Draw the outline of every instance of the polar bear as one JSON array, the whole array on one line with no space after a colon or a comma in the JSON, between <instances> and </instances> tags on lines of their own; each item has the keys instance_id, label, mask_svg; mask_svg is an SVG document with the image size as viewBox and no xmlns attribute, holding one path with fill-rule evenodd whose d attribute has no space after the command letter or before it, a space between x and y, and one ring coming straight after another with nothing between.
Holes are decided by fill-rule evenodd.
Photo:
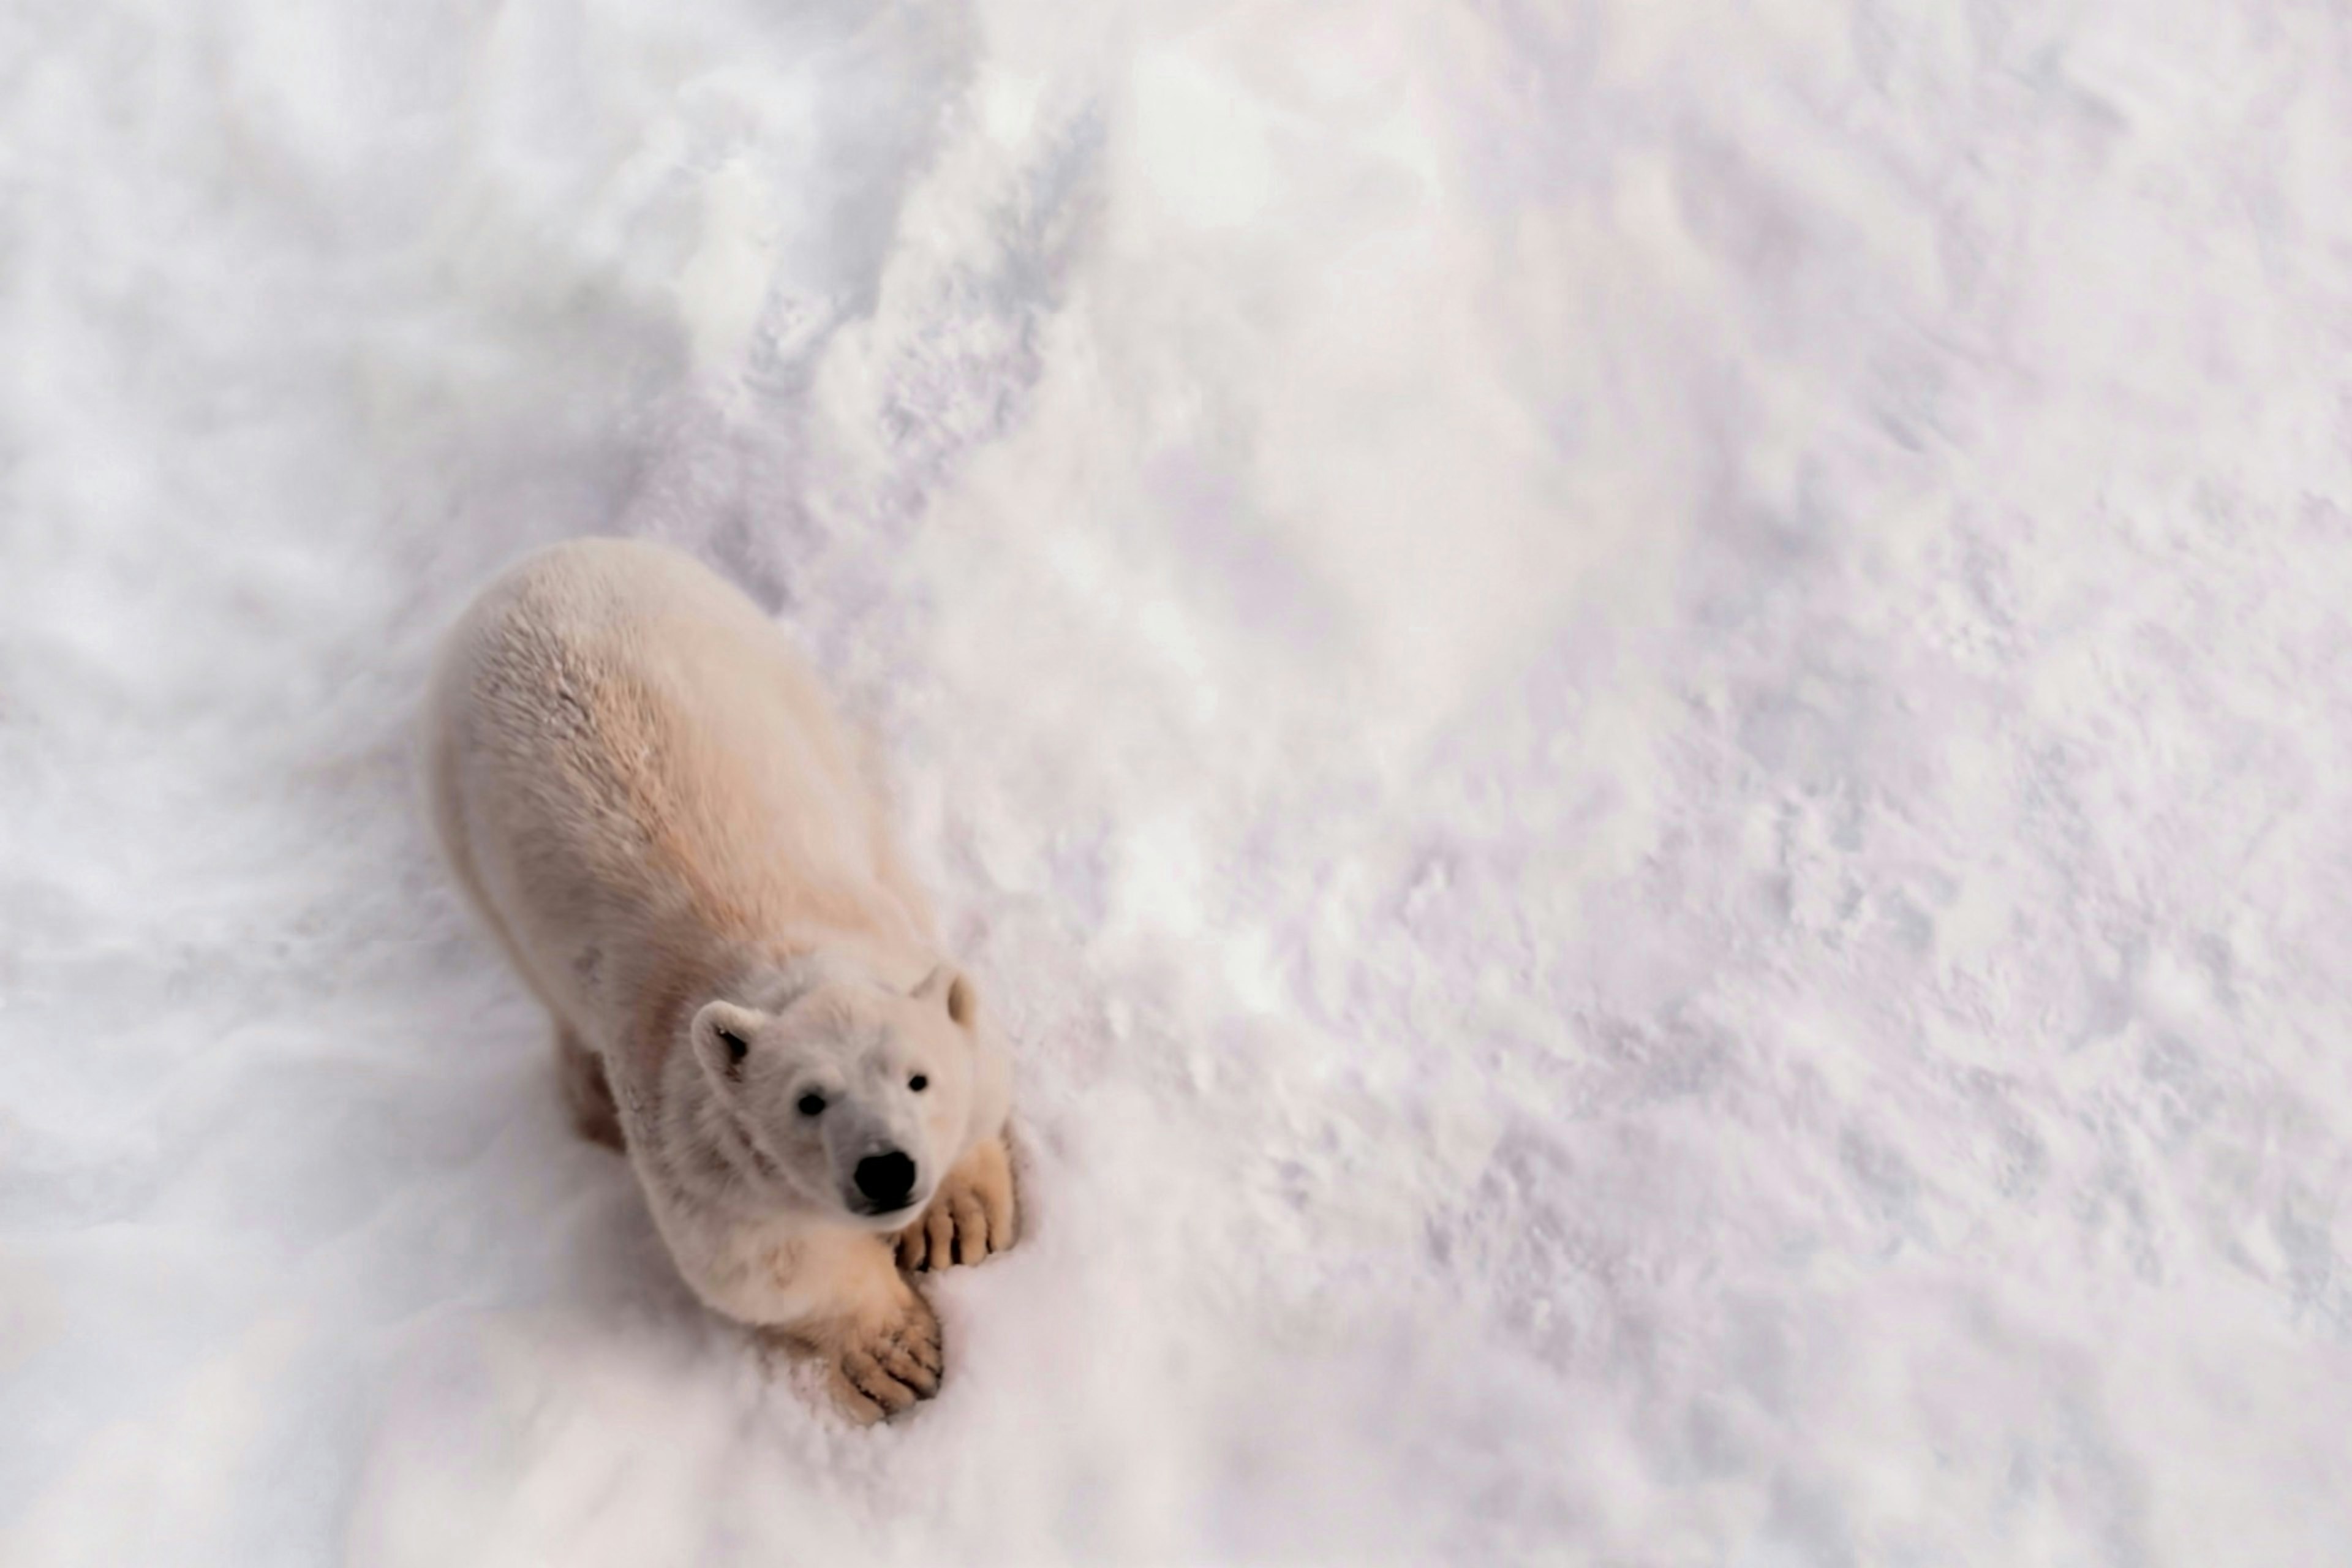
<instances>
[{"instance_id":1,"label":"polar bear","mask_svg":"<svg viewBox=\"0 0 2352 1568\"><path fill-rule=\"evenodd\" d=\"M1003 1136L1011 1096L1008 1054L981 1018L971 981L941 955L931 915L812 676L781 634L744 595L686 555L644 542L567 542L526 558L485 589L446 638L427 700L426 781L434 826L457 879L525 982L552 1015L560 1079L582 1132L625 1151L679 1272L709 1308L824 1358L835 1397L856 1417L877 1420L935 1394L943 1366L937 1318L900 1272L980 1261L1015 1239L1014 1194Z\"/></svg>"}]
</instances>

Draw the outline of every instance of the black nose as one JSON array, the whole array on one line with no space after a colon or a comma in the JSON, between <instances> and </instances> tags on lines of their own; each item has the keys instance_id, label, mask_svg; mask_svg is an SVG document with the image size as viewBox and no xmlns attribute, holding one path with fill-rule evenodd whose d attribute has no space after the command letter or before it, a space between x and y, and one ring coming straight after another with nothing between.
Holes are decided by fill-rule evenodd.
<instances>
[{"instance_id":1,"label":"black nose","mask_svg":"<svg viewBox=\"0 0 2352 1568\"><path fill-rule=\"evenodd\" d=\"M913 1192L917 1173L915 1163L904 1152L894 1150L860 1159L854 1171L854 1180L858 1192L880 1212L904 1206Z\"/></svg>"}]
</instances>

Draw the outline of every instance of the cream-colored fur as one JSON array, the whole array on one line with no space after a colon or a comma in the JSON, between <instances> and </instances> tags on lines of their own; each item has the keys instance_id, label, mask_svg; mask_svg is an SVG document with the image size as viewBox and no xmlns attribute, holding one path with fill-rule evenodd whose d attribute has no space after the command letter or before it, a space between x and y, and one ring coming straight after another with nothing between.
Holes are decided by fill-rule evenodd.
<instances>
[{"instance_id":1,"label":"cream-colored fur","mask_svg":"<svg viewBox=\"0 0 2352 1568\"><path fill-rule=\"evenodd\" d=\"M1009 1102L1009 1061L976 1013L970 983L941 959L931 917L811 675L778 631L734 588L681 553L643 543L592 540L531 555L487 588L448 637L430 695L426 767L434 821L457 878L525 981L555 1016L559 1076L583 1133L625 1149L680 1273L710 1308L823 1354L844 1405L870 1419L934 1394L941 1367L937 1321L898 1270L975 1261L1014 1240L1013 1193L1003 1135ZM903 1207L872 1214L866 1182L893 1151L911 1160L914 1184Z\"/></svg>"}]
</instances>

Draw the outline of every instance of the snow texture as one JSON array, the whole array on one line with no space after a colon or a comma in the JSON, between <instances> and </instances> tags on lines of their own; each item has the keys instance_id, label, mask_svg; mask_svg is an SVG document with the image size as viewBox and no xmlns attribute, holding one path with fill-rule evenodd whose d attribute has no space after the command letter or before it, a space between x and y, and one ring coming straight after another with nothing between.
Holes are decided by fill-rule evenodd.
<instances>
[{"instance_id":1,"label":"snow texture","mask_svg":"<svg viewBox=\"0 0 2352 1568\"><path fill-rule=\"evenodd\" d=\"M1538 1562L1604 1564L2343 1564L2352 1538L2352 12L2310 0L1260 0L1244 3L16 0L0 10L0 1552L9 1565ZM567 1132L540 1017L454 897L415 810L415 710L432 642L475 584L526 548L590 531L672 540L771 606L887 753L908 842L1021 1057L1025 1245L939 1286L951 1381L911 1420L851 1431L683 1292L622 1163Z\"/></svg>"}]
</instances>

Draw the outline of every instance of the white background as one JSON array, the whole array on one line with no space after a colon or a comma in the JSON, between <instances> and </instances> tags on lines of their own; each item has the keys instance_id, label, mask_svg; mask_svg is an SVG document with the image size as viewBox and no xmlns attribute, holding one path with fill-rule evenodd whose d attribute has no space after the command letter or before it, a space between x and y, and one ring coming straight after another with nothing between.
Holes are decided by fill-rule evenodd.
<instances>
[{"instance_id":1,"label":"white background","mask_svg":"<svg viewBox=\"0 0 2352 1568\"><path fill-rule=\"evenodd\" d=\"M0 1550L10 1565L1535 1561L1621 1564L2341 1564L2352 1557L2352 14L2290 0L1480 0L1197 5L12 0L0 24ZM582 531L667 538L719 564L780 616L889 756L906 836L1021 1058L1026 1244L939 1287L951 1379L913 1419L854 1432L776 1380L671 1277L624 1165L568 1135L537 1016L456 902L413 809L412 739L424 660L470 587L522 549Z\"/></svg>"}]
</instances>

